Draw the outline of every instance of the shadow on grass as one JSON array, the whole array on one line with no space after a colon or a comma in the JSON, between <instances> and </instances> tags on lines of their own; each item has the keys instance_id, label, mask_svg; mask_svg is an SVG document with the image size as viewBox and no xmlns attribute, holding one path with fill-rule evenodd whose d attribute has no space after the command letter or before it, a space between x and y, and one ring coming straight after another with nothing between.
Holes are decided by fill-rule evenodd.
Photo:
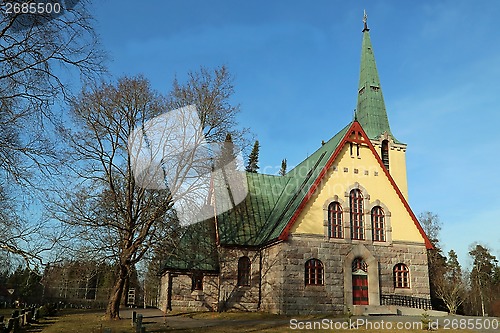
<instances>
[{"instance_id":1,"label":"shadow on grass","mask_svg":"<svg viewBox=\"0 0 500 333\"><path fill-rule=\"evenodd\" d=\"M50 318L48 319L44 319L36 323L32 323L27 326L23 327L22 331L21 332L31 333L32 332L41 332L47 327L53 324L57 321L55 318Z\"/></svg>"}]
</instances>

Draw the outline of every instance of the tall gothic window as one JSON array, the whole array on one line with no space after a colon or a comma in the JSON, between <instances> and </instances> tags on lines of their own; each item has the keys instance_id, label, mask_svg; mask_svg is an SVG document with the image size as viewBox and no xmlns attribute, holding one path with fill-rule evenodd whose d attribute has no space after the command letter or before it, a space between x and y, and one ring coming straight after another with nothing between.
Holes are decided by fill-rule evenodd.
<instances>
[{"instance_id":1,"label":"tall gothic window","mask_svg":"<svg viewBox=\"0 0 500 333\"><path fill-rule=\"evenodd\" d=\"M372 234L372 239L375 241L385 241L385 219L384 212L380 206L377 206L372 209L371 214L372 230L373 236Z\"/></svg>"},{"instance_id":2,"label":"tall gothic window","mask_svg":"<svg viewBox=\"0 0 500 333\"><path fill-rule=\"evenodd\" d=\"M361 191L358 189L353 189L350 193L350 209L351 231L351 238L357 240L364 240L363 210L363 197Z\"/></svg>"},{"instance_id":3,"label":"tall gothic window","mask_svg":"<svg viewBox=\"0 0 500 333\"><path fill-rule=\"evenodd\" d=\"M330 238L343 238L342 225L342 209L341 205L337 202L331 202L328 207L328 232Z\"/></svg>"},{"instance_id":4,"label":"tall gothic window","mask_svg":"<svg viewBox=\"0 0 500 333\"><path fill-rule=\"evenodd\" d=\"M410 286L409 270L407 266L402 263L398 263L400 264L395 265L393 270L394 278L394 287L397 288L409 288Z\"/></svg>"},{"instance_id":5,"label":"tall gothic window","mask_svg":"<svg viewBox=\"0 0 500 333\"><path fill-rule=\"evenodd\" d=\"M323 265L321 261L317 259L309 259L305 264L305 285L323 285Z\"/></svg>"},{"instance_id":6,"label":"tall gothic window","mask_svg":"<svg viewBox=\"0 0 500 333\"><path fill-rule=\"evenodd\" d=\"M245 256L239 258L238 263L238 283L237 281L238 286L248 286L250 285L250 281L251 263L249 258Z\"/></svg>"},{"instance_id":7,"label":"tall gothic window","mask_svg":"<svg viewBox=\"0 0 500 333\"><path fill-rule=\"evenodd\" d=\"M382 142L381 151L381 155L382 161L388 172L389 170L389 144L388 140L383 140Z\"/></svg>"}]
</instances>

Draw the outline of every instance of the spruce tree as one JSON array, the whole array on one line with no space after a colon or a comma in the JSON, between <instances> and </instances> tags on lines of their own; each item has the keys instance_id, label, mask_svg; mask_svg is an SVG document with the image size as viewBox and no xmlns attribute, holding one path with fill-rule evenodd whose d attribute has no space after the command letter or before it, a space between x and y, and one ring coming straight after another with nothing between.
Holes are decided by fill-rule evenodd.
<instances>
[{"instance_id":1,"label":"spruce tree","mask_svg":"<svg viewBox=\"0 0 500 333\"><path fill-rule=\"evenodd\" d=\"M287 164L287 160L285 159L283 159L281 164L281 168L279 172L280 177L281 176L284 176L286 174Z\"/></svg>"},{"instance_id":2,"label":"spruce tree","mask_svg":"<svg viewBox=\"0 0 500 333\"><path fill-rule=\"evenodd\" d=\"M446 263L446 267L449 275L449 277L453 283L457 283L458 281L462 279L462 271L461 266L458 260L458 257L455 251L453 249L449 251L448 256Z\"/></svg>"},{"instance_id":3,"label":"spruce tree","mask_svg":"<svg viewBox=\"0 0 500 333\"><path fill-rule=\"evenodd\" d=\"M246 167L246 171L249 172L256 173L259 168L258 164L259 150L259 140L255 141L255 142L251 152L249 156L248 163Z\"/></svg>"}]
</instances>

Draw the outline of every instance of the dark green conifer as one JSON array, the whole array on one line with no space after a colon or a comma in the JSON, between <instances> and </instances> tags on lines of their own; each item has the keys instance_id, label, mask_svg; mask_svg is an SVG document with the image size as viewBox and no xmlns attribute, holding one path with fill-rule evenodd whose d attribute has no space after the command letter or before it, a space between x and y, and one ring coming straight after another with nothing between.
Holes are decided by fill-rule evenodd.
<instances>
[{"instance_id":1,"label":"dark green conifer","mask_svg":"<svg viewBox=\"0 0 500 333\"><path fill-rule=\"evenodd\" d=\"M279 172L280 177L281 176L284 176L286 174L287 164L287 160L285 159L283 159L281 164L281 168Z\"/></svg>"},{"instance_id":2,"label":"dark green conifer","mask_svg":"<svg viewBox=\"0 0 500 333\"><path fill-rule=\"evenodd\" d=\"M251 152L249 156L248 163L246 167L246 171L249 172L256 173L259 168L258 164L259 150L259 140L255 141L255 142Z\"/></svg>"}]
</instances>

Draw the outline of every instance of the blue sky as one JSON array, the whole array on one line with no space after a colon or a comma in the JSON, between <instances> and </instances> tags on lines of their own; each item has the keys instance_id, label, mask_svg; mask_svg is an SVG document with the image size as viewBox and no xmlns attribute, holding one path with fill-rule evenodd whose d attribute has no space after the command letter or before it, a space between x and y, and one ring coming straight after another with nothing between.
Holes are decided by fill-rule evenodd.
<instances>
[{"instance_id":1,"label":"blue sky","mask_svg":"<svg viewBox=\"0 0 500 333\"><path fill-rule=\"evenodd\" d=\"M499 78L500 74L500 1L488 1L297 1L130 1L107 0L94 2L93 9L103 47L110 55L109 69L113 77L143 74L159 92L167 92L175 75L182 80L187 72L203 66L211 67L227 65L236 78L233 102L241 104L240 124L250 128L261 144L260 165L262 173L277 173L282 158L287 158L289 167L296 165L351 121L356 102L360 55L363 8L367 10L370 32L392 131L398 139L408 144L407 157L409 200L415 213L431 211L439 215L443 225L441 240L445 250L456 249L462 264L470 264L467 254L470 243L480 242L490 247L496 256L500 258L500 215L499 138L496 127L500 120Z\"/></svg>"}]
</instances>

